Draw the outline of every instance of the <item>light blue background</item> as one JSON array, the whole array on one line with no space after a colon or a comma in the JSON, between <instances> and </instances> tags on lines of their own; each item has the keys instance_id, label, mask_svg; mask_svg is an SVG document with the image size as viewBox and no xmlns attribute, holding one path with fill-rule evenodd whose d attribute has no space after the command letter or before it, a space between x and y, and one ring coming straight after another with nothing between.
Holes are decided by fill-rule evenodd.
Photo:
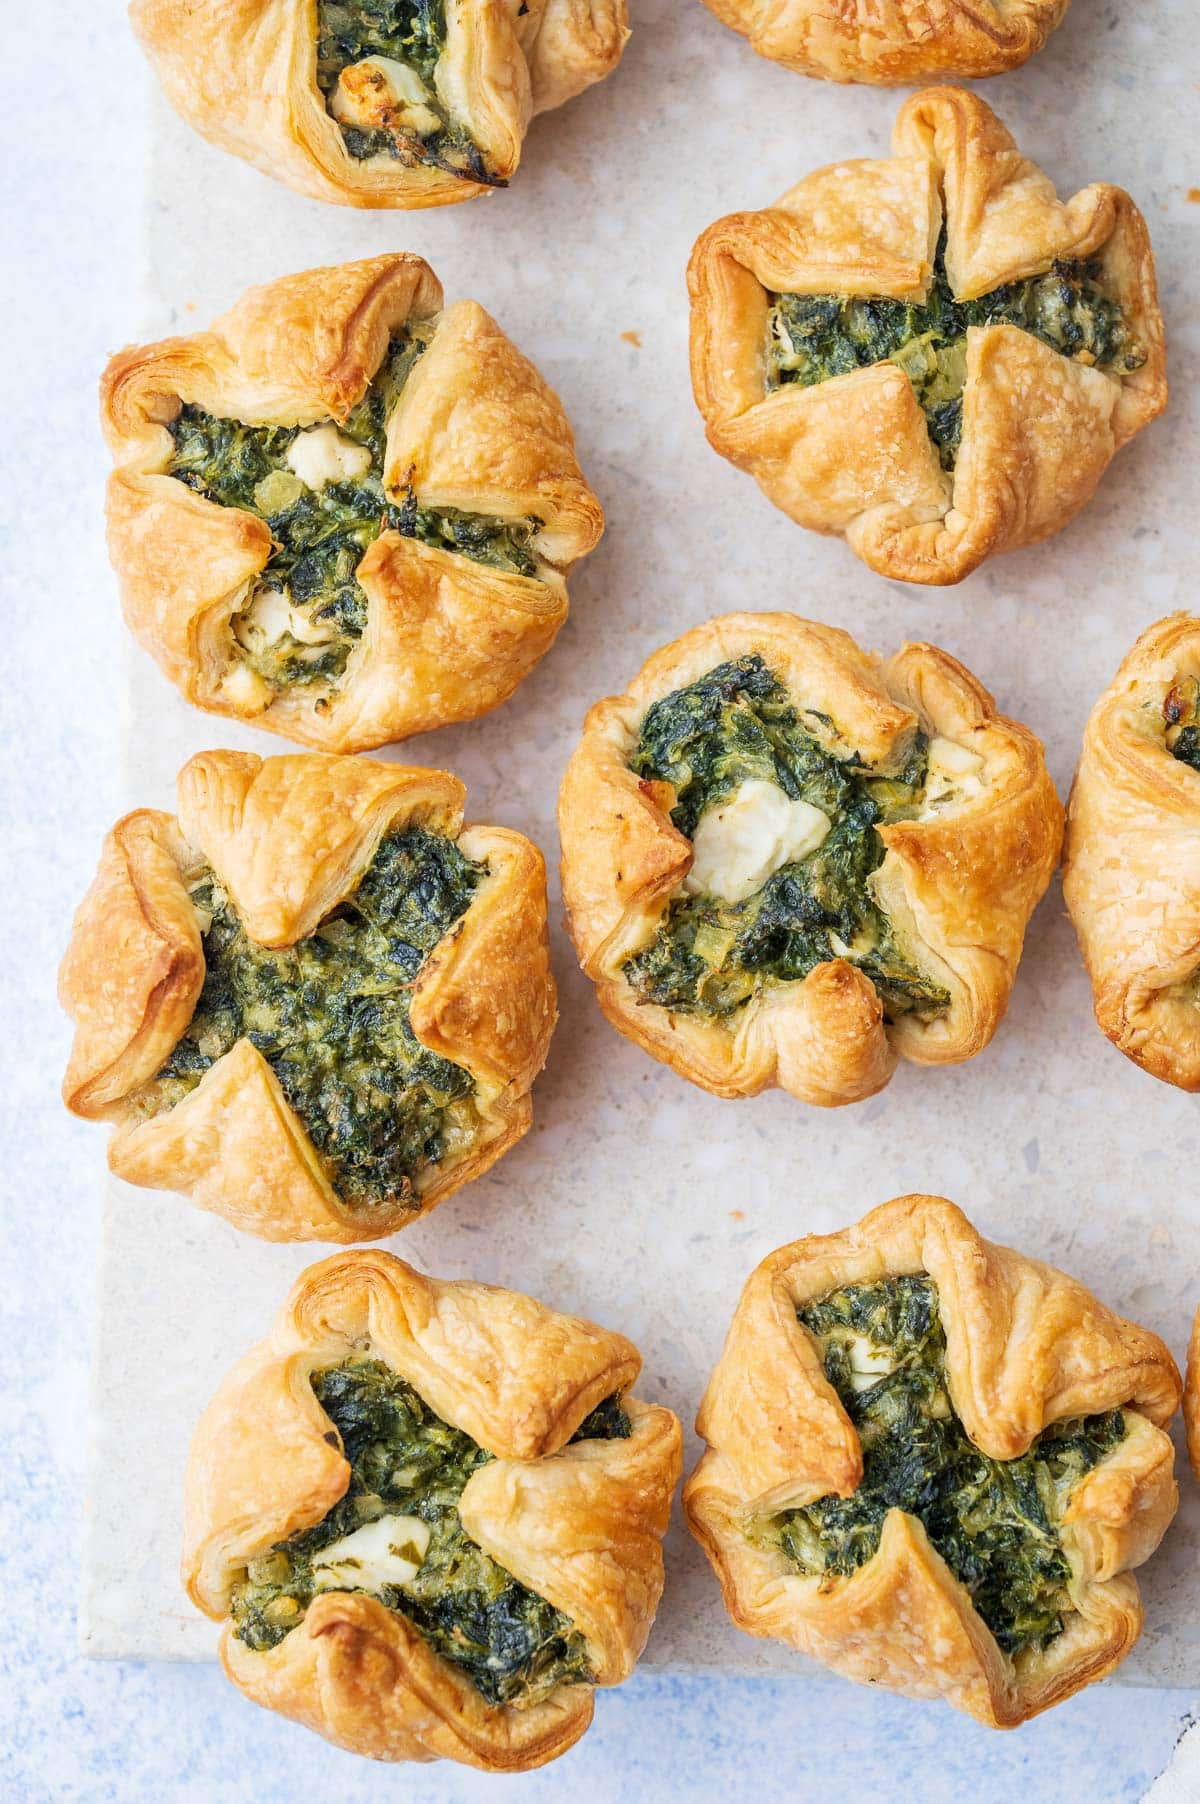
<instances>
[{"instance_id":1,"label":"light blue background","mask_svg":"<svg viewBox=\"0 0 1200 1804\"><path fill-rule=\"evenodd\" d=\"M578 1748L544 1772L505 1783L445 1766L387 1771L340 1753L243 1702L213 1669L86 1663L75 1651L88 1383L102 1153L98 1134L67 1119L56 1096L68 1036L51 998L71 910L90 877L100 836L116 812L122 639L101 531L104 453L96 424L95 383L105 358L137 325L143 89L117 1L59 0L51 49L42 33L9 31L0 188L6 230L0 438L0 549L8 678L0 690L4 923L0 941L7 1115L0 1277L0 1800L146 1800L158 1804L395 1797L448 1804L518 1787L530 1802L574 1792L591 1800L832 1797L952 1799L1137 1799L1164 1764L1195 1700L1191 1694L1097 1687L1011 1736L992 1735L946 1709L878 1696L837 1681L705 1681L643 1676L599 1698L596 1725Z\"/></svg>"}]
</instances>

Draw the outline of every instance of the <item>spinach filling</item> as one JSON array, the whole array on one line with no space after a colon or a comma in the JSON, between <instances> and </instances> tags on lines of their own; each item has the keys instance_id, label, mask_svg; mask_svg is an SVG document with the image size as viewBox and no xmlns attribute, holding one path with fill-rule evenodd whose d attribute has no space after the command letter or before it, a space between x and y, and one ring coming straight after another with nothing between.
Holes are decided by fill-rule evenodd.
<instances>
[{"instance_id":1,"label":"spinach filling","mask_svg":"<svg viewBox=\"0 0 1200 1804\"><path fill-rule=\"evenodd\" d=\"M963 392L966 376L966 333L970 326L1009 324L1024 330L1067 357L1119 377L1143 366L1147 352L1131 335L1121 307L1102 291L1102 265L1095 261L1056 261L1046 273L1002 285L983 297L961 302L953 296L945 268L945 228L938 242L931 288L923 305L873 296L770 294L767 378L771 387L792 383L810 387L853 370L891 359L910 378L944 469L953 470L961 441Z\"/></svg>"},{"instance_id":2,"label":"spinach filling","mask_svg":"<svg viewBox=\"0 0 1200 1804\"><path fill-rule=\"evenodd\" d=\"M416 1574L401 1585L349 1584L344 1574L326 1588L365 1590L408 1618L442 1657L463 1669L491 1705L535 1702L561 1683L592 1681L585 1642L568 1617L521 1584L466 1535L458 1515L458 1502L471 1475L493 1457L463 1432L442 1421L407 1382L379 1360L346 1361L312 1374L313 1392L338 1433L351 1473L347 1492L319 1523L281 1542L248 1565L245 1579L234 1587L231 1606L236 1637L256 1652L274 1647L299 1623L323 1583L314 1558L336 1541L385 1515L397 1513L428 1525L428 1546L412 1549ZM617 1396L612 1396L585 1419L571 1440L627 1438L633 1430Z\"/></svg>"},{"instance_id":3,"label":"spinach filling","mask_svg":"<svg viewBox=\"0 0 1200 1804\"><path fill-rule=\"evenodd\" d=\"M1163 719L1165 724L1167 748L1175 758L1195 769L1200 770L1200 683L1194 678L1181 678L1169 689L1163 705Z\"/></svg>"},{"instance_id":4,"label":"spinach filling","mask_svg":"<svg viewBox=\"0 0 1200 1804\"><path fill-rule=\"evenodd\" d=\"M317 84L329 108L343 71L367 58L383 57L403 65L421 82L417 104L392 108L387 125L362 127L339 122L346 151L357 162L384 154L408 166L432 166L471 181L503 188L507 183L490 172L483 153L463 127L453 122L435 87L435 74L446 43L445 0L317 0Z\"/></svg>"},{"instance_id":5,"label":"spinach filling","mask_svg":"<svg viewBox=\"0 0 1200 1804\"><path fill-rule=\"evenodd\" d=\"M346 420L336 425L340 438L370 454L370 466L361 475L311 488L291 468L287 459L303 428L256 426L212 415L187 402L170 428L175 447L168 473L214 503L243 509L265 520L275 543L248 603L231 623L237 652L270 693L293 685L330 684L340 677L367 624L367 598L356 577L364 553L384 530L392 530L512 574L535 576L537 567L530 543L541 521L509 522L485 515L418 507L411 487L396 506L382 486L387 424L405 381L431 338L430 322L418 322L394 335L379 371ZM265 597L278 596L283 623L262 616Z\"/></svg>"},{"instance_id":6,"label":"spinach filling","mask_svg":"<svg viewBox=\"0 0 1200 1804\"><path fill-rule=\"evenodd\" d=\"M980 1616L1007 1655L1045 1647L1063 1630L1071 1574L1058 1529L1073 1489L1124 1438L1125 1422L1120 1410L1055 1424L1043 1432L1024 1455L1003 1462L989 1458L973 1446L955 1412L945 1376L946 1343L935 1284L918 1275L838 1290L798 1311L798 1318L820 1344L827 1376L860 1437L864 1468L861 1484L848 1500L831 1496L782 1514L759 1530L759 1537L778 1545L805 1573L820 1574L822 1590L864 1565L877 1552L887 1511L898 1508L922 1521L933 1545L967 1589Z\"/></svg>"},{"instance_id":7,"label":"spinach filling","mask_svg":"<svg viewBox=\"0 0 1200 1804\"><path fill-rule=\"evenodd\" d=\"M889 919L870 894L869 880L885 855L877 824L912 817L921 807L929 744L919 733L905 768L894 777L879 777L853 759L838 760L806 729L785 690L757 653L721 664L696 681L655 702L646 713L629 766L640 778L671 783L675 791L671 822L691 839L703 814L748 780L763 779L826 813L833 823L822 845L800 861L783 865L746 901L731 904L705 894L672 897L651 942L625 962L623 972L641 1001L680 1012L727 1018L770 983L794 981L835 956L848 956L874 983L889 1019L910 1011L928 1020L949 1008L950 996L898 949Z\"/></svg>"},{"instance_id":8,"label":"spinach filling","mask_svg":"<svg viewBox=\"0 0 1200 1804\"><path fill-rule=\"evenodd\" d=\"M216 873L207 868L191 887L192 902L210 921L203 937L206 975L194 1018L143 1098L147 1115L171 1108L195 1088L207 1070L244 1036L263 1054L309 1134L342 1201L364 1211L383 1204L416 1205L419 1176L477 1130L473 1080L467 1071L420 1045L409 1021L412 987L428 955L463 916L487 867L467 860L452 840L415 827L385 837L359 886L305 940L278 950L251 941Z\"/></svg>"}]
</instances>

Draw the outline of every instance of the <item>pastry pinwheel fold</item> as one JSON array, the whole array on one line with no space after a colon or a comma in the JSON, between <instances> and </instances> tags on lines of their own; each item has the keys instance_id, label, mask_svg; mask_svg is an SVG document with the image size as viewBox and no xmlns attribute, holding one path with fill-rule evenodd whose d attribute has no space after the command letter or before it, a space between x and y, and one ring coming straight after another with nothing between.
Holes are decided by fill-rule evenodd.
<instances>
[{"instance_id":1,"label":"pastry pinwheel fold","mask_svg":"<svg viewBox=\"0 0 1200 1804\"><path fill-rule=\"evenodd\" d=\"M553 390L473 300L444 307L440 283L420 257L396 254L289 276L250 291L208 331L123 351L111 360L102 383L102 423L115 465L108 487L109 546L129 627L188 701L330 752L367 749L445 724L475 718L505 700L550 647L567 614L567 572L602 535L603 515L577 464L571 427Z\"/></svg>"},{"instance_id":2,"label":"pastry pinwheel fold","mask_svg":"<svg viewBox=\"0 0 1200 1804\"><path fill-rule=\"evenodd\" d=\"M1063 875L1064 896L1091 979L1096 1018L1103 1032L1128 1057L1153 1076L1189 1091L1200 1090L1200 619L1180 614L1161 620L1141 635L1089 716L1070 801Z\"/></svg>"},{"instance_id":3,"label":"pastry pinwheel fold","mask_svg":"<svg viewBox=\"0 0 1200 1804\"><path fill-rule=\"evenodd\" d=\"M1025 546L1058 530L1087 502L1114 453L1166 406L1165 354L1152 257L1144 220L1126 192L1094 183L1065 203L985 104L969 92L943 86L913 95L897 115L891 160L856 160L818 170L764 211L736 213L717 222L696 242L689 268L692 385L713 449L753 476L769 499L801 526L841 537L874 571L894 579L927 584L957 583L991 554Z\"/></svg>"},{"instance_id":4,"label":"pastry pinwheel fold","mask_svg":"<svg viewBox=\"0 0 1200 1804\"><path fill-rule=\"evenodd\" d=\"M628 39L626 0L410 0L403 6L376 0L153 0L132 0L130 21L173 107L208 141L312 198L362 208L423 208L452 204L506 185L518 165L526 131L533 115L556 108L613 71Z\"/></svg>"},{"instance_id":5,"label":"pastry pinwheel fold","mask_svg":"<svg viewBox=\"0 0 1200 1804\"><path fill-rule=\"evenodd\" d=\"M319 754L274 757L218 751L196 755L179 773L177 817L144 808L123 818L106 839L97 876L77 914L59 990L76 1030L63 1096L75 1114L111 1123L110 1169L131 1183L174 1190L267 1240L363 1241L390 1235L489 1168L530 1127L530 1088L544 1061L557 1013L548 959L544 860L533 843L507 828L463 824L464 786L447 772Z\"/></svg>"},{"instance_id":6,"label":"pastry pinwheel fold","mask_svg":"<svg viewBox=\"0 0 1200 1804\"><path fill-rule=\"evenodd\" d=\"M357 1251L334 1256L302 1273L267 1339L229 1372L195 1430L187 1474L183 1579L196 1606L225 1626L220 1653L227 1674L244 1694L354 1752L389 1761L451 1759L495 1773L539 1767L573 1746L592 1721L594 1687L620 1684L632 1672L653 1622L663 1584L662 1539L681 1466L681 1427L672 1412L629 1395L642 1361L626 1338L512 1291L478 1283L430 1279L385 1252Z\"/></svg>"},{"instance_id":7,"label":"pastry pinwheel fold","mask_svg":"<svg viewBox=\"0 0 1200 1804\"><path fill-rule=\"evenodd\" d=\"M707 1449L684 1489L687 1519L715 1567L732 1620L752 1634L780 1639L848 1677L915 1697L941 1697L991 1727L1013 1727L1113 1670L1136 1642L1144 1615L1133 1570L1153 1554L1178 1507L1168 1426L1180 1400L1179 1371L1159 1338L1112 1313L1073 1278L979 1236L957 1207L941 1198L914 1194L890 1201L842 1233L804 1238L770 1255L748 1279L696 1422Z\"/></svg>"},{"instance_id":8,"label":"pastry pinwheel fold","mask_svg":"<svg viewBox=\"0 0 1200 1804\"><path fill-rule=\"evenodd\" d=\"M842 631L784 614L733 614L698 627L650 658L624 695L596 703L566 772L559 800L563 890L574 944L606 1015L623 1034L700 1086L720 1096L750 1095L776 1084L809 1103L834 1106L869 1096L887 1084L899 1056L927 1065L970 1059L988 1043L1006 1009L1028 920L1055 869L1063 817L1035 735L997 713L991 696L964 667L935 646L909 643L886 663L866 654Z\"/></svg>"},{"instance_id":9,"label":"pastry pinwheel fold","mask_svg":"<svg viewBox=\"0 0 1200 1804\"><path fill-rule=\"evenodd\" d=\"M1043 46L1065 14L1069 0L937 0L932 8L928 0L846 0L831 8L827 0L704 0L718 19L747 39L757 53L798 73L837 81L892 85L912 83L934 76L979 79L1018 67Z\"/></svg>"}]
</instances>

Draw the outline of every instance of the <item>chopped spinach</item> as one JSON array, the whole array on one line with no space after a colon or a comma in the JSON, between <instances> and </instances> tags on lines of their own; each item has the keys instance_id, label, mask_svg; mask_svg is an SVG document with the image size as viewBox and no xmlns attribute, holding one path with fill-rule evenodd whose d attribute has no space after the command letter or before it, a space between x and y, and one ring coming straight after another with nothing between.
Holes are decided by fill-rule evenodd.
<instances>
[{"instance_id":1,"label":"chopped spinach","mask_svg":"<svg viewBox=\"0 0 1200 1804\"><path fill-rule=\"evenodd\" d=\"M888 360L896 362L910 378L944 469L953 470L961 439L963 390L966 377L966 334L969 327L1011 323L1068 357L1119 376L1143 366L1147 353L1131 335L1120 306L1102 291L1102 266L1096 261L1056 261L1045 274L1005 284L977 299L961 302L953 296L945 268L945 228L937 246L932 283L924 304L877 297L771 294L768 361L770 386L793 383L808 387L853 370Z\"/></svg>"},{"instance_id":2,"label":"chopped spinach","mask_svg":"<svg viewBox=\"0 0 1200 1804\"><path fill-rule=\"evenodd\" d=\"M1174 758L1200 771L1200 683L1194 678L1180 678L1173 684L1167 694L1163 706L1163 717L1166 727L1166 743Z\"/></svg>"},{"instance_id":3,"label":"chopped spinach","mask_svg":"<svg viewBox=\"0 0 1200 1804\"><path fill-rule=\"evenodd\" d=\"M385 154L407 166L430 165L470 181L500 187L508 185L489 170L484 154L461 125L454 123L436 90L435 74L446 43L445 0L317 0L317 83L328 105L344 69L370 57L382 57L404 64L419 77L427 92L421 106L440 121L436 129L422 134L398 121L379 128L340 127L348 155L359 161Z\"/></svg>"},{"instance_id":4,"label":"chopped spinach","mask_svg":"<svg viewBox=\"0 0 1200 1804\"><path fill-rule=\"evenodd\" d=\"M913 816L921 805L928 754L927 740L918 733L905 768L893 777L877 776L851 757L840 761L806 728L785 690L757 653L718 666L693 683L655 702L646 713L629 766L640 778L668 782L676 789L671 821L692 838L702 815L748 780L764 779L827 813L833 824L823 843L803 860L783 866L743 903L728 903L710 895L677 895L670 901L651 942L625 962L624 973L641 1000L680 1012L728 1017L769 983L797 980L836 956L848 956L875 984L889 1018L911 1011L929 1019L949 1008L949 993L917 968L898 948L889 919L870 894L869 880L885 854L876 824Z\"/></svg>"},{"instance_id":5,"label":"chopped spinach","mask_svg":"<svg viewBox=\"0 0 1200 1804\"><path fill-rule=\"evenodd\" d=\"M970 1593L976 1609L1006 1654L1047 1646L1062 1630L1071 1573L1058 1530L1073 1488L1124 1438L1125 1422L1120 1410L1054 1424L1037 1437L1028 1452L1010 1460L994 1461L974 1447L954 1409L945 1374L946 1343L935 1284L926 1276L906 1276L836 1291L798 1311L799 1319L820 1344L827 1376L860 1437L864 1475L852 1498L829 1496L758 1526L756 1537L778 1545L805 1572L820 1576L823 1591L867 1562L878 1549L887 1512L897 1508L922 1521L933 1545Z\"/></svg>"},{"instance_id":6,"label":"chopped spinach","mask_svg":"<svg viewBox=\"0 0 1200 1804\"><path fill-rule=\"evenodd\" d=\"M192 1091L213 1063L244 1036L262 1052L308 1132L341 1199L355 1210L399 1203L416 1207L419 1175L443 1157L449 1139L475 1131L474 1082L467 1071L420 1045L409 1020L413 984L428 955L463 916L486 867L467 860L453 841L418 827L385 837L361 883L310 936L285 949L269 949L250 939L216 873L207 869L191 889L193 903L211 921L204 934L205 980L191 1024L142 1098L146 1114L160 1113Z\"/></svg>"},{"instance_id":7,"label":"chopped spinach","mask_svg":"<svg viewBox=\"0 0 1200 1804\"><path fill-rule=\"evenodd\" d=\"M370 453L371 465L362 475L311 489L291 469L286 459L302 428L256 426L210 414L187 402L170 428L175 447L169 473L212 502L249 511L267 522L274 542L272 553L248 601L231 623L236 653L272 691L307 684L328 685L341 677L367 622L367 598L356 577L361 558L383 530L390 529L494 568L532 577L538 569L529 543L542 522L535 519L514 523L455 510L418 507L410 486L397 506L384 491L383 476L388 421L407 378L431 338L431 322L415 322L397 333L365 395L338 428L340 436ZM256 622L265 595L273 591L299 618L283 613L284 625L262 630Z\"/></svg>"},{"instance_id":8,"label":"chopped spinach","mask_svg":"<svg viewBox=\"0 0 1200 1804\"><path fill-rule=\"evenodd\" d=\"M245 1578L233 1588L231 1608L237 1637L256 1652L274 1647L299 1623L320 1587L313 1557L349 1533L389 1513L416 1517L430 1528L430 1541L414 1577L403 1585L361 1586L410 1620L440 1655L465 1671L490 1704L532 1703L561 1683L592 1682L585 1641L566 1616L515 1579L465 1534L457 1510L469 1477L492 1457L466 1434L442 1421L406 1381L379 1360L359 1359L321 1370L312 1376L313 1393L339 1434L351 1472L347 1492L318 1524L283 1541L248 1565ZM583 1421L572 1440L628 1437L632 1424L614 1395Z\"/></svg>"}]
</instances>

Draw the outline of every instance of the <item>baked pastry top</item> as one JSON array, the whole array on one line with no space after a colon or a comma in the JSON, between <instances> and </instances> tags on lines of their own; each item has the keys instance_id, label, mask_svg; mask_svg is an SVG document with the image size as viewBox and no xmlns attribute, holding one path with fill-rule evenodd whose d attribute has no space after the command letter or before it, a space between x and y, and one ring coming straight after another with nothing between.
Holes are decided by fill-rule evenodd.
<instances>
[{"instance_id":1,"label":"baked pastry top","mask_svg":"<svg viewBox=\"0 0 1200 1804\"><path fill-rule=\"evenodd\" d=\"M115 465L108 487L109 547L130 629L190 702L325 750L358 751L483 713L506 699L551 645L567 614L566 573L602 535L603 513L577 466L572 432L557 396L481 307L469 300L444 308L441 286L421 258L398 254L292 275L251 291L208 331L125 350L111 360L102 382L102 422Z\"/></svg>"},{"instance_id":2,"label":"baked pastry top","mask_svg":"<svg viewBox=\"0 0 1200 1804\"><path fill-rule=\"evenodd\" d=\"M1058 530L1086 503L1115 451L1166 406L1165 353L1151 251L1144 221L1127 193L1095 183L1064 203L983 101L963 90L936 87L913 96L897 115L891 159L847 162L816 171L765 211L737 213L715 223L697 241L690 264L692 386L713 448L755 478L769 499L800 525L842 537L871 568L894 579L935 584L958 582L992 553L1022 547Z\"/></svg>"},{"instance_id":3,"label":"baked pastry top","mask_svg":"<svg viewBox=\"0 0 1200 1804\"><path fill-rule=\"evenodd\" d=\"M1118 1048L1150 1074L1189 1091L1200 1090L1200 619L1179 613L1156 623L1139 638L1090 714L1070 802L1063 879L1064 895L1090 975L1098 1024Z\"/></svg>"},{"instance_id":4,"label":"baked pastry top","mask_svg":"<svg viewBox=\"0 0 1200 1804\"><path fill-rule=\"evenodd\" d=\"M221 751L199 754L179 773L179 816L142 809L120 820L105 842L97 876L78 913L60 977L61 997L77 1028L63 1094L74 1113L113 1124L109 1166L130 1183L176 1190L263 1239L357 1241L390 1235L490 1167L531 1125L530 1087L544 1061L557 1011L548 960L544 860L516 831L462 824L463 785L445 772L312 753L271 758Z\"/></svg>"},{"instance_id":5,"label":"baked pastry top","mask_svg":"<svg viewBox=\"0 0 1200 1804\"><path fill-rule=\"evenodd\" d=\"M132 25L173 107L209 141L313 198L364 208L420 208L450 204L505 186L518 165L531 116L555 108L612 72L628 38L626 0L187 0L132 0Z\"/></svg>"},{"instance_id":6,"label":"baked pastry top","mask_svg":"<svg viewBox=\"0 0 1200 1804\"><path fill-rule=\"evenodd\" d=\"M661 1543L680 1470L682 1435L673 1413L628 1394L642 1361L625 1338L493 1285L429 1279L387 1253L358 1251L332 1257L301 1274L269 1337L229 1373L195 1430L188 1467L183 1578L196 1605L225 1626L221 1654L226 1673L245 1694L356 1752L388 1761L451 1758L489 1771L515 1771L541 1765L569 1748L591 1723L594 1687L620 1684L632 1671L653 1621L663 1583Z\"/></svg>"},{"instance_id":7,"label":"baked pastry top","mask_svg":"<svg viewBox=\"0 0 1200 1804\"><path fill-rule=\"evenodd\" d=\"M992 1727L1010 1727L1067 1697L1118 1665L1141 1632L1142 1606L1132 1570L1152 1555L1178 1507L1168 1426L1180 1399L1179 1373L1159 1338L1112 1313L1078 1282L1035 1260L982 1239L953 1203L919 1194L893 1200L841 1233L805 1238L767 1257L745 1287L696 1424L707 1448L684 1490L688 1521L714 1564L733 1621L753 1634L781 1639L849 1677L918 1697L941 1696Z\"/></svg>"},{"instance_id":8,"label":"baked pastry top","mask_svg":"<svg viewBox=\"0 0 1200 1804\"><path fill-rule=\"evenodd\" d=\"M748 39L756 53L802 74L840 81L889 85L911 83L934 75L975 80L1018 67L1041 47L1066 13L1068 0L932 0L842 0L833 8L824 0L704 0L719 20Z\"/></svg>"},{"instance_id":9,"label":"baked pastry top","mask_svg":"<svg viewBox=\"0 0 1200 1804\"><path fill-rule=\"evenodd\" d=\"M901 1055L921 1063L957 1062L983 1049L1004 1014L1030 914L1049 882L1060 846L1062 813L1035 736L997 713L992 698L964 668L935 646L907 645L886 664L863 653L845 632L784 614L735 614L699 626L649 659L625 695L596 703L565 775L559 803L563 890L576 949L610 1021L649 1052L718 1096L753 1094L775 1083L812 1104L854 1102L884 1087Z\"/></svg>"}]
</instances>

